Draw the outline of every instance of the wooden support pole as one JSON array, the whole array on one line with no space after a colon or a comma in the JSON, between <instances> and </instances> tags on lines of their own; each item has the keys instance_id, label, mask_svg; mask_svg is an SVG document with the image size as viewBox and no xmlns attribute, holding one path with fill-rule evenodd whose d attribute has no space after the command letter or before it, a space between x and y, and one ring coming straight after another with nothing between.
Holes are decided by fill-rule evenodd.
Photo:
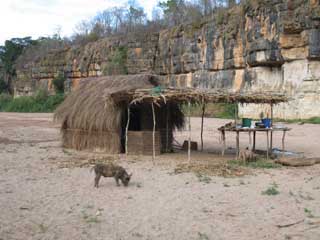
<instances>
[{"instance_id":1,"label":"wooden support pole","mask_svg":"<svg viewBox=\"0 0 320 240\"><path fill-rule=\"evenodd\" d=\"M269 130L266 131L267 135L267 161L269 158Z\"/></svg>"},{"instance_id":2,"label":"wooden support pole","mask_svg":"<svg viewBox=\"0 0 320 240\"><path fill-rule=\"evenodd\" d=\"M240 150L239 135L239 131L236 131L236 158L238 161Z\"/></svg>"},{"instance_id":3,"label":"wooden support pole","mask_svg":"<svg viewBox=\"0 0 320 240\"><path fill-rule=\"evenodd\" d=\"M233 104L235 104L234 120L235 122L235 126L236 128L238 115L237 108L237 102Z\"/></svg>"},{"instance_id":4,"label":"wooden support pole","mask_svg":"<svg viewBox=\"0 0 320 240\"><path fill-rule=\"evenodd\" d=\"M204 121L205 109L205 105L204 101L202 107L202 111L201 126L201 151L203 151L203 129Z\"/></svg>"},{"instance_id":5,"label":"wooden support pole","mask_svg":"<svg viewBox=\"0 0 320 240\"><path fill-rule=\"evenodd\" d=\"M170 103L167 103L166 106L166 153L168 153L169 143L169 109L167 108L169 108L168 104Z\"/></svg>"},{"instance_id":6,"label":"wooden support pole","mask_svg":"<svg viewBox=\"0 0 320 240\"><path fill-rule=\"evenodd\" d=\"M223 147L222 145L222 156L224 156L226 147L226 143L225 130L222 130L221 133Z\"/></svg>"},{"instance_id":7,"label":"wooden support pole","mask_svg":"<svg viewBox=\"0 0 320 240\"><path fill-rule=\"evenodd\" d=\"M128 154L128 132L130 120L130 105L129 103L127 110L127 122L126 126L125 139L125 150L127 156Z\"/></svg>"},{"instance_id":8,"label":"wooden support pole","mask_svg":"<svg viewBox=\"0 0 320 240\"><path fill-rule=\"evenodd\" d=\"M251 135L251 131L247 132L249 133L249 150L252 151L252 146Z\"/></svg>"},{"instance_id":9,"label":"wooden support pole","mask_svg":"<svg viewBox=\"0 0 320 240\"><path fill-rule=\"evenodd\" d=\"M191 116L190 118L191 112L191 104L189 100L188 102L188 128L189 132L188 143L188 162L190 165L191 161Z\"/></svg>"},{"instance_id":10,"label":"wooden support pole","mask_svg":"<svg viewBox=\"0 0 320 240\"><path fill-rule=\"evenodd\" d=\"M273 142L273 131L271 131L270 142L270 152L272 152ZM271 128L273 128L273 104L271 103L270 107L271 105Z\"/></svg>"},{"instance_id":11,"label":"wooden support pole","mask_svg":"<svg viewBox=\"0 0 320 240\"><path fill-rule=\"evenodd\" d=\"M256 143L256 131L253 131L253 151L255 151Z\"/></svg>"},{"instance_id":12,"label":"wooden support pole","mask_svg":"<svg viewBox=\"0 0 320 240\"><path fill-rule=\"evenodd\" d=\"M286 131L283 131L282 142L282 158L284 156L285 146L285 139Z\"/></svg>"},{"instance_id":13,"label":"wooden support pole","mask_svg":"<svg viewBox=\"0 0 320 240\"><path fill-rule=\"evenodd\" d=\"M152 101L152 106L153 122L153 130L152 134L153 148L153 156L152 161L154 165L155 159L155 134L156 122L155 115L154 104Z\"/></svg>"}]
</instances>

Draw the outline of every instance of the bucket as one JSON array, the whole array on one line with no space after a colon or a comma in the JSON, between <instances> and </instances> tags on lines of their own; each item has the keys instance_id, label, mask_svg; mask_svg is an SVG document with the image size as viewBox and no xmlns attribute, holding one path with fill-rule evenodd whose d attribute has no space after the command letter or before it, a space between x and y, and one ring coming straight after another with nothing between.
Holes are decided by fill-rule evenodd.
<instances>
[{"instance_id":1,"label":"bucket","mask_svg":"<svg viewBox=\"0 0 320 240\"><path fill-rule=\"evenodd\" d=\"M264 123L265 128L270 128L271 126L271 119L269 118L265 118L263 119L262 120L263 125Z\"/></svg>"},{"instance_id":2,"label":"bucket","mask_svg":"<svg viewBox=\"0 0 320 240\"><path fill-rule=\"evenodd\" d=\"M242 121L242 127L249 127L250 129L251 125L252 119L248 118L243 118Z\"/></svg>"}]
</instances>

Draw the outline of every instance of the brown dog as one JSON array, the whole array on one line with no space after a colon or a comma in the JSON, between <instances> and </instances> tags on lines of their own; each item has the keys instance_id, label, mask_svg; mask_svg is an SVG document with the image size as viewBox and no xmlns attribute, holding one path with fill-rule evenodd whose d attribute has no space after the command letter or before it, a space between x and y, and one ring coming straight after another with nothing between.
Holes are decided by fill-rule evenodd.
<instances>
[{"instance_id":1,"label":"brown dog","mask_svg":"<svg viewBox=\"0 0 320 240\"><path fill-rule=\"evenodd\" d=\"M239 155L239 159L244 163L250 162L252 161L256 161L257 155L247 148L244 150L240 150Z\"/></svg>"},{"instance_id":2,"label":"brown dog","mask_svg":"<svg viewBox=\"0 0 320 240\"><path fill-rule=\"evenodd\" d=\"M114 178L116 182L117 186L120 186L119 182L119 178L124 186L128 186L129 182L131 178L132 174L129 175L123 167L117 165L111 164L97 164L93 167L92 167L90 171L94 170L95 172L95 180L94 186L98 188L100 178L102 177L100 176L107 177L114 177Z\"/></svg>"}]
</instances>

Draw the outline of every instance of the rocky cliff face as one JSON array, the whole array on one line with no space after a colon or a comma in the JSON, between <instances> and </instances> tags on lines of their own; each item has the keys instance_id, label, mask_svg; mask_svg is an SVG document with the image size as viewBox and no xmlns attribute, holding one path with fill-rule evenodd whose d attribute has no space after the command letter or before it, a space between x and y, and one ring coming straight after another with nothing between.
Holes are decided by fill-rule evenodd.
<instances>
[{"instance_id":1,"label":"rocky cliff face","mask_svg":"<svg viewBox=\"0 0 320 240\"><path fill-rule=\"evenodd\" d=\"M38 87L43 87L53 92L52 79L60 73L64 73L67 78L66 85L73 89L83 77L125 73L132 74L150 72L161 75L164 85L183 87L214 88L227 88L232 90L259 91L284 91L294 98L292 102L274 107L275 117L286 118L307 118L320 115L320 0L278 0L268 1L254 0L244 6L238 6L217 14L211 19L207 19L202 22L165 30L154 34L143 33L138 36L129 36L106 38L82 47L75 47L59 51L55 51L39 59L28 63L18 69L15 84L15 96L32 94ZM240 114L248 116L257 117L264 106L249 106L240 106Z\"/></svg>"}]
</instances>

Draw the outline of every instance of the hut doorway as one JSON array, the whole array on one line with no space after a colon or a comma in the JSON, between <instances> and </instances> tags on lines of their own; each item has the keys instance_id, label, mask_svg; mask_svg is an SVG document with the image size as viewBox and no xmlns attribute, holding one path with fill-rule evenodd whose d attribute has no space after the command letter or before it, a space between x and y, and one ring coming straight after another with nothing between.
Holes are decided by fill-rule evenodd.
<instances>
[{"instance_id":1,"label":"hut doorway","mask_svg":"<svg viewBox=\"0 0 320 240\"><path fill-rule=\"evenodd\" d=\"M130 107L130 118L128 130L131 131L140 131L142 130L141 119L141 107L139 106L134 106ZM121 127L121 153L125 153L126 133L126 127L128 119L128 113L127 108L124 108L122 112Z\"/></svg>"}]
</instances>

